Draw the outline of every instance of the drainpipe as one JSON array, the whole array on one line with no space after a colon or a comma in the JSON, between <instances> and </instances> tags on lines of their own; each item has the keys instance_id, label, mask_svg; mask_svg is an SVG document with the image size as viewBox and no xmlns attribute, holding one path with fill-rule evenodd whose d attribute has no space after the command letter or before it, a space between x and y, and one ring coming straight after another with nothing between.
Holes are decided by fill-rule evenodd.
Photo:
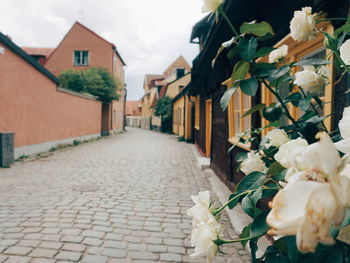
<instances>
[{"instance_id":1,"label":"drainpipe","mask_svg":"<svg viewBox=\"0 0 350 263\"><path fill-rule=\"evenodd\" d=\"M126 84L124 84L124 95L125 93L124 98L124 103L123 108L124 106L123 113L123 131L127 130L125 128L125 118L126 118L125 116L126 106L127 90L125 87L126 87Z\"/></svg>"}]
</instances>

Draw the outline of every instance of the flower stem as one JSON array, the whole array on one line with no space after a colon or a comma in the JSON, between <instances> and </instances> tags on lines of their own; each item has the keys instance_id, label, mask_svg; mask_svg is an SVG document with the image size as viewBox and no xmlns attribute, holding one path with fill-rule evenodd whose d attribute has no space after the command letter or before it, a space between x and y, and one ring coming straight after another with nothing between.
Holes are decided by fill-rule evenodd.
<instances>
[{"instance_id":1,"label":"flower stem","mask_svg":"<svg viewBox=\"0 0 350 263\"><path fill-rule=\"evenodd\" d=\"M230 200L220 207L216 209L212 212L213 216L215 216L225 209L226 205L227 206L233 201L245 194L250 194L248 193L252 192L256 190L248 190L246 191L241 193L231 198Z\"/></svg>"},{"instance_id":2,"label":"flower stem","mask_svg":"<svg viewBox=\"0 0 350 263\"><path fill-rule=\"evenodd\" d=\"M313 110L317 116L322 117L320 113L318 112L316 108L312 102L310 102L310 104ZM300 86L299 88L304 97L307 97L305 92ZM323 121L321 122L324 129L328 134L328 130Z\"/></svg>"},{"instance_id":3,"label":"flower stem","mask_svg":"<svg viewBox=\"0 0 350 263\"><path fill-rule=\"evenodd\" d=\"M252 239L258 238L261 236L253 236L255 237L250 237L237 239L231 240L226 240L218 239L213 242L219 246L225 244L235 243L243 241L251 240Z\"/></svg>"},{"instance_id":4,"label":"flower stem","mask_svg":"<svg viewBox=\"0 0 350 263\"><path fill-rule=\"evenodd\" d=\"M284 103L282 99L278 93L279 92L274 91L270 85L265 81L267 80L263 80L264 85L269 89L272 94L276 97L281 104L283 108L285 111L287 117L297 128L298 126L298 125L294 119L291 115L288 109Z\"/></svg>"},{"instance_id":5,"label":"flower stem","mask_svg":"<svg viewBox=\"0 0 350 263\"><path fill-rule=\"evenodd\" d=\"M219 14L221 14L225 20L228 24L231 29L236 37L240 36L239 35L237 31L231 22L227 15L223 9L223 8L221 5L218 10Z\"/></svg>"}]
</instances>

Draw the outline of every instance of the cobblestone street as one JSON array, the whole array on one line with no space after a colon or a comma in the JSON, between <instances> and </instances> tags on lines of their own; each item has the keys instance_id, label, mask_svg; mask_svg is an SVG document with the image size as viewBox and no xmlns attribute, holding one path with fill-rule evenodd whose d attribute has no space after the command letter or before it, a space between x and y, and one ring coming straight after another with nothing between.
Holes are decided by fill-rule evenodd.
<instances>
[{"instance_id":1,"label":"cobblestone street","mask_svg":"<svg viewBox=\"0 0 350 263\"><path fill-rule=\"evenodd\" d=\"M211 189L208 181L195 165L195 158L189 144L177 141L177 137L145 130L129 128L127 133L108 137L72 148L59 151L50 156L33 161L27 161L15 164L11 169L0 169L0 262L24 263L79 262L101 263L110 262L206 262L205 258L192 260L189 255L193 250L190 246L191 220L184 212L193 205L190 198L191 194L197 194L199 190ZM238 244L232 244L225 252L231 254L217 257L214 262L249 262L247 252ZM237 238L228 223L225 234L228 238Z\"/></svg>"}]
</instances>

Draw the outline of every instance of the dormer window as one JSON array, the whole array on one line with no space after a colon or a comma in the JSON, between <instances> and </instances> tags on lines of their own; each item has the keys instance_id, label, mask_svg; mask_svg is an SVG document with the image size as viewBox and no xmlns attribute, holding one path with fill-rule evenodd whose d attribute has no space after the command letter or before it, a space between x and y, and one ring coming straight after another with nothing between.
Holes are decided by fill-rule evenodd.
<instances>
[{"instance_id":1,"label":"dormer window","mask_svg":"<svg viewBox=\"0 0 350 263\"><path fill-rule=\"evenodd\" d=\"M74 65L77 66L88 66L89 64L89 51L74 51Z\"/></svg>"},{"instance_id":2,"label":"dormer window","mask_svg":"<svg viewBox=\"0 0 350 263\"><path fill-rule=\"evenodd\" d=\"M177 68L176 71L176 77L177 79L180 78L185 75L185 69L183 68Z\"/></svg>"}]
</instances>

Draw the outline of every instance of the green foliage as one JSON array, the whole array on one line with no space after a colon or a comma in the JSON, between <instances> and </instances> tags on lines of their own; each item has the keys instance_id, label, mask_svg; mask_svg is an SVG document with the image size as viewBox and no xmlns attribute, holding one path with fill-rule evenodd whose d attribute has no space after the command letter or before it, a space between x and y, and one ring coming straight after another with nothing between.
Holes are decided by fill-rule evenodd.
<instances>
[{"instance_id":1,"label":"green foliage","mask_svg":"<svg viewBox=\"0 0 350 263\"><path fill-rule=\"evenodd\" d=\"M171 98L168 96L164 96L158 100L155 109L155 115L157 116L161 116L163 120L167 120L172 118L172 98Z\"/></svg>"},{"instance_id":2,"label":"green foliage","mask_svg":"<svg viewBox=\"0 0 350 263\"><path fill-rule=\"evenodd\" d=\"M118 99L117 90L119 88L121 88L121 84L107 69L99 67L91 68L85 71L74 70L70 70L64 71L59 75L60 85L64 88L72 90L77 92L88 93L96 97L103 102L109 103L113 100Z\"/></svg>"}]
</instances>

